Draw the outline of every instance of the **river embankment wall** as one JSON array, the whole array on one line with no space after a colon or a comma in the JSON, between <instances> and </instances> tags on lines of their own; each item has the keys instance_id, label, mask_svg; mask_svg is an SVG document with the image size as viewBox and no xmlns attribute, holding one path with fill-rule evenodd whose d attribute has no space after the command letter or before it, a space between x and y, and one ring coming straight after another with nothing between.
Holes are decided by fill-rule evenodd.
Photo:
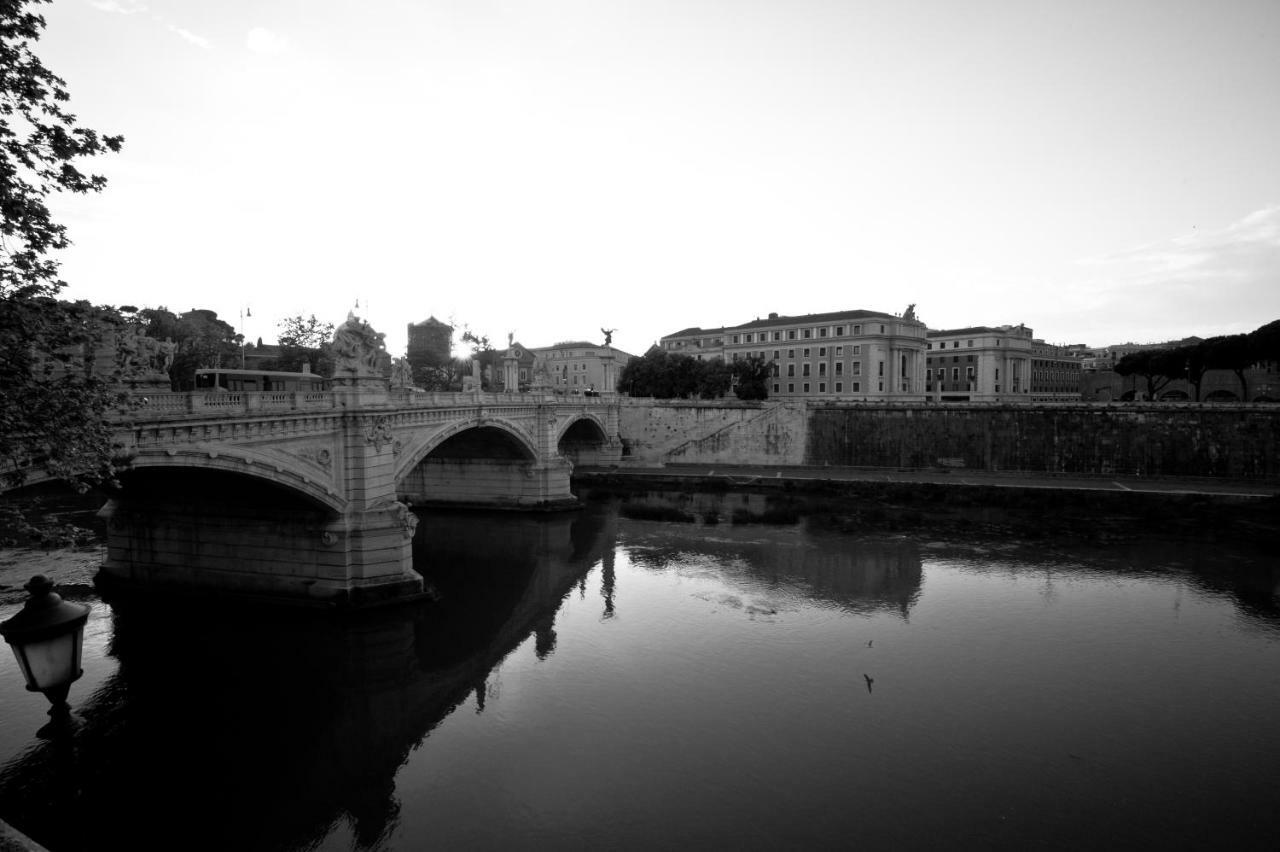
<instances>
[{"instance_id":1,"label":"river embankment wall","mask_svg":"<svg viewBox=\"0 0 1280 852\"><path fill-rule=\"evenodd\" d=\"M805 463L805 443L807 435L807 405L803 402L728 402L637 400L623 399L619 415L619 434L623 444L624 461L641 465L659 465L671 463L707 463L749 465L800 465Z\"/></svg>"},{"instance_id":2,"label":"river embankment wall","mask_svg":"<svg viewBox=\"0 0 1280 852\"><path fill-rule=\"evenodd\" d=\"M791 401L772 403L709 403L626 400L618 422L626 462L638 465L678 464L817 465L911 468L949 467L994 471L1030 471L1103 475L1185 476L1280 480L1280 407L1272 405L1160 404L1124 403L1108 404L974 405L952 404L828 404Z\"/></svg>"}]
</instances>

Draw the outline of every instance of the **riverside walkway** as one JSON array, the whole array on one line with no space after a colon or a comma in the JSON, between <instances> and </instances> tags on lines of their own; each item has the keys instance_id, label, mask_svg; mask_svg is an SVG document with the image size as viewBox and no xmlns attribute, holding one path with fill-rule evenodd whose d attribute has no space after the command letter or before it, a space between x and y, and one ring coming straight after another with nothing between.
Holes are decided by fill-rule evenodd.
<instances>
[{"instance_id":1,"label":"riverside walkway","mask_svg":"<svg viewBox=\"0 0 1280 852\"><path fill-rule=\"evenodd\" d=\"M861 467L807 466L716 466L690 464L656 467L578 467L573 476L587 480L605 478L672 481L685 480L727 480L734 485L745 486L770 484L774 482L807 482L822 481L950 485L960 487L993 487L1071 491L1131 492L1170 495L1199 495L1223 498L1265 498L1280 495L1280 482L1230 480L1202 477L1146 477L1131 475L1090 475L1020 471L993 472L950 468L906 469Z\"/></svg>"}]
</instances>

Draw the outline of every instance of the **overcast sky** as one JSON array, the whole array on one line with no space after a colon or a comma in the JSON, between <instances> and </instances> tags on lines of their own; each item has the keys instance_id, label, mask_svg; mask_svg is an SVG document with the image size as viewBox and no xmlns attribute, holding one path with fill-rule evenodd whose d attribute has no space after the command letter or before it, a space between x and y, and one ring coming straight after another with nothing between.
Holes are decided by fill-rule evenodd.
<instances>
[{"instance_id":1,"label":"overcast sky","mask_svg":"<svg viewBox=\"0 0 1280 852\"><path fill-rule=\"evenodd\" d=\"M602 337L600 327L617 328L614 344L639 355L661 335L689 326L733 325L766 315L866 309L901 313L910 302L930 328L1027 323L1042 339L1098 345L1246 331L1280 316L1280 3L1275 0L1009 0L670 0L317 0L55 0L38 53L68 84L81 122L127 137L124 152L95 163L111 182L100 196L56 203L76 245L63 255L67 296L114 304L213 309L237 325L246 306L245 334L273 343L279 318L302 313L338 323L355 304L401 355L407 322L436 315L505 341L508 330L528 346Z\"/></svg>"}]
</instances>

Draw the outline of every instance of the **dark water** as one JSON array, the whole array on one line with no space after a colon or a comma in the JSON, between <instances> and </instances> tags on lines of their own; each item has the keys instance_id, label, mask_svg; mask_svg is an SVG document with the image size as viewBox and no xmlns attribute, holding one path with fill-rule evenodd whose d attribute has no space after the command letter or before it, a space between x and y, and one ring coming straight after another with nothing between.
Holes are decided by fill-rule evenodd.
<instances>
[{"instance_id":1,"label":"dark water","mask_svg":"<svg viewBox=\"0 0 1280 852\"><path fill-rule=\"evenodd\" d=\"M55 849L783 848L1276 848L1280 813L1280 571L1246 542L1231 546L1132 540L1103 547L1066 541L978 542L826 531L813 522L734 524L728 518L771 517L763 498L721 495L683 504L676 513L697 521L660 520L662 503L594 503L580 513L549 516L425 514L417 540L419 564L441 590L443 601L342 619L232 611L161 613L136 601L97 606L86 638L86 677L71 692L83 724L72 743L50 744L32 736L44 719L43 699L23 692L11 657L0 662L0 815Z\"/></svg>"}]
</instances>

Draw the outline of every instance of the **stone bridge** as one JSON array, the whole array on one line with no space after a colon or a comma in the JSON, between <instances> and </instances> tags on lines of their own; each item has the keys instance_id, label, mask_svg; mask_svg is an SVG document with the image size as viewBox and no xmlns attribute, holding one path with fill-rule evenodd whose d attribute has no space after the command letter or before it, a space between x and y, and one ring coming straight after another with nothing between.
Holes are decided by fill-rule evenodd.
<instances>
[{"instance_id":1,"label":"stone bridge","mask_svg":"<svg viewBox=\"0 0 1280 852\"><path fill-rule=\"evenodd\" d=\"M577 505L569 484L574 464L615 464L621 456L617 403L609 397L568 398L547 393L428 393L389 389L386 378L352 377L325 392L206 392L150 394L116 436L130 459L119 489L102 509L108 528L108 556L102 571L105 581L156 587L170 586L344 605L361 605L425 594L423 579L412 568L411 544L417 520L409 506L441 504L528 509L556 509Z\"/></svg>"}]
</instances>

